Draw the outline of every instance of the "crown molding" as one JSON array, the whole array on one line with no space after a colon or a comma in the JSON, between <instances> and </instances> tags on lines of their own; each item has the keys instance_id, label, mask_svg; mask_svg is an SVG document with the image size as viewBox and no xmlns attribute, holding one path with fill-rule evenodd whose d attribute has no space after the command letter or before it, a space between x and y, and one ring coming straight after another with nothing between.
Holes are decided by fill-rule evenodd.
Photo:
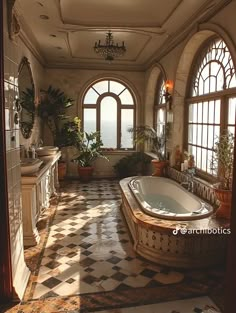
<instances>
[{"instance_id":1,"label":"crown molding","mask_svg":"<svg viewBox=\"0 0 236 313\"><path fill-rule=\"evenodd\" d=\"M221 1L212 7L210 11L206 11L208 7L209 9L209 4L205 4L194 14L194 18L193 16L175 33L170 37L172 38L167 38L160 49L157 50L149 59L146 63L146 69L148 69L153 63L158 62L172 50L177 46L191 34L194 30L194 28L197 32L199 28L199 24L204 23L206 22L216 14L230 3L234 0L221 0ZM200 18L199 20L199 16L201 16Z\"/></svg>"},{"instance_id":2,"label":"crown molding","mask_svg":"<svg viewBox=\"0 0 236 313\"><path fill-rule=\"evenodd\" d=\"M112 64L108 63L104 64L105 63L100 64L96 63L89 63L87 64L83 62L83 63L78 62L74 64L68 63L60 63L54 62L56 63L47 63L45 64L46 68L51 69L73 69L94 70L121 71L142 72L146 72L146 68L145 65L140 65L120 64Z\"/></svg>"}]
</instances>

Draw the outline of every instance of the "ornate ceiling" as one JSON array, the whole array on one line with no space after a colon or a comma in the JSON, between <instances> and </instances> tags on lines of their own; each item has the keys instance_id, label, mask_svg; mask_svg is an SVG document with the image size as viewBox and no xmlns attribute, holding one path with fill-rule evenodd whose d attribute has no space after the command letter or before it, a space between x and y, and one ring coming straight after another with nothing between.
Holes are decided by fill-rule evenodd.
<instances>
[{"instance_id":1,"label":"ornate ceiling","mask_svg":"<svg viewBox=\"0 0 236 313\"><path fill-rule=\"evenodd\" d=\"M188 30L198 22L204 21L214 12L227 2L222 0L112 0L16 0L15 9L21 28L20 36L31 49L41 60L45 66L51 67L94 68L104 68L108 65L106 61L96 54L93 49L94 43L99 40L103 43L108 30L112 31L115 43L121 44L124 40L127 50L126 54L112 62L109 68L136 70L143 70L168 46L182 33Z\"/></svg>"}]
</instances>

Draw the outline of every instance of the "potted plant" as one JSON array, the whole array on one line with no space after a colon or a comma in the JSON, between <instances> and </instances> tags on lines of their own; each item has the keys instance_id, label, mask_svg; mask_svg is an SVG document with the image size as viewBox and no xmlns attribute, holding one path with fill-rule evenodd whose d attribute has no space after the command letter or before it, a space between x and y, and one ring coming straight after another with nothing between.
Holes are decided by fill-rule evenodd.
<instances>
[{"instance_id":1,"label":"potted plant","mask_svg":"<svg viewBox=\"0 0 236 313\"><path fill-rule=\"evenodd\" d=\"M131 154L120 159L113 167L116 174L119 178L121 178L138 175L145 175L146 170L146 166L150 163L150 157L149 157L142 152L135 152Z\"/></svg>"},{"instance_id":2,"label":"potted plant","mask_svg":"<svg viewBox=\"0 0 236 313\"><path fill-rule=\"evenodd\" d=\"M147 143L150 147L151 152L153 152L156 156L156 158L152 160L152 164L153 164L155 170L153 174L151 175L156 176L163 176L164 174L164 168L167 166L168 162L166 159L165 150L165 146L166 140L165 135L164 133L160 134L158 134L156 130L148 125L143 125L145 126L138 126L134 128L130 128L129 131L134 133L135 141L137 144L142 143Z\"/></svg>"},{"instance_id":3,"label":"potted plant","mask_svg":"<svg viewBox=\"0 0 236 313\"><path fill-rule=\"evenodd\" d=\"M67 97L64 92L59 89L54 88L50 85L47 90L41 90L41 95L40 102L38 106L38 114L43 121L47 124L52 134L55 146L60 146L61 130L63 121L69 118L66 114L66 110L73 105L73 100Z\"/></svg>"},{"instance_id":4,"label":"potted plant","mask_svg":"<svg viewBox=\"0 0 236 313\"><path fill-rule=\"evenodd\" d=\"M102 146L103 146L99 132L95 132L87 133L81 129L80 120L77 116L73 122L74 124L70 131L71 131L71 139L74 145L78 150L78 155L71 161L78 163L78 171L80 179L85 182L89 181L91 178L94 170L93 163L97 158L103 158L107 160L109 159L103 154Z\"/></svg>"},{"instance_id":5,"label":"potted plant","mask_svg":"<svg viewBox=\"0 0 236 313\"><path fill-rule=\"evenodd\" d=\"M216 216L219 217L229 219L231 214L232 185L233 162L234 148L234 135L230 132L228 130L224 130L215 143L214 150L214 155L212 159L212 171L217 175L219 182L213 185L214 191L217 198L220 204L216 212Z\"/></svg>"}]
</instances>

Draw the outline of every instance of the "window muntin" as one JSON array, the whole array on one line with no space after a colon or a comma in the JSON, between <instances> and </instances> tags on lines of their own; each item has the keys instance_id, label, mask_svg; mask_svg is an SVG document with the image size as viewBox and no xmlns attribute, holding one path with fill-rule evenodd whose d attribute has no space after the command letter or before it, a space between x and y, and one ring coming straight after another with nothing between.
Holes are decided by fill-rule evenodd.
<instances>
[{"instance_id":1,"label":"window muntin","mask_svg":"<svg viewBox=\"0 0 236 313\"><path fill-rule=\"evenodd\" d=\"M120 82L109 80L103 80L92 85L87 91L84 97L83 106L83 124L86 131L90 129L100 131L102 140L105 148L122 149L134 149L134 145L131 132L130 134L127 129L135 126L135 104L134 97L126 86Z\"/></svg>"},{"instance_id":2,"label":"window muntin","mask_svg":"<svg viewBox=\"0 0 236 313\"><path fill-rule=\"evenodd\" d=\"M232 58L226 45L221 39L213 39L209 44L200 54L194 68L191 92L192 98L188 100L188 135L187 148L189 153L194 155L196 168L200 171L213 176L217 174L215 170L213 172L211 164L215 142L221 131L228 127L229 130L234 133L235 124L236 96L228 96L229 92L227 89L231 88L232 94L236 94L236 84L235 69L233 65Z\"/></svg>"},{"instance_id":3,"label":"window muntin","mask_svg":"<svg viewBox=\"0 0 236 313\"><path fill-rule=\"evenodd\" d=\"M235 69L233 63L232 58L226 45L223 40L217 39L213 39L207 48L203 49L197 60L193 73L192 97L198 96L210 93L219 91L230 88L236 87L236 82Z\"/></svg>"}]
</instances>

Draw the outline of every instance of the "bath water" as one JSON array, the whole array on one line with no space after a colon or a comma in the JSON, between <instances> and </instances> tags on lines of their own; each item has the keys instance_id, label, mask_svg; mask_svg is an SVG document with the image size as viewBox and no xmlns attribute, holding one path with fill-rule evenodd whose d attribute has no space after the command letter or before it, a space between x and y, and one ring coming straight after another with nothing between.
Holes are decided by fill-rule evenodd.
<instances>
[{"instance_id":1,"label":"bath water","mask_svg":"<svg viewBox=\"0 0 236 313\"><path fill-rule=\"evenodd\" d=\"M164 195L154 194L150 194L148 195L142 195L144 199L151 207L152 208L146 208L149 210L155 212L155 209L161 210L172 213L177 214L191 213L187 209L183 207L180 203L176 201L172 198L168 196Z\"/></svg>"}]
</instances>

